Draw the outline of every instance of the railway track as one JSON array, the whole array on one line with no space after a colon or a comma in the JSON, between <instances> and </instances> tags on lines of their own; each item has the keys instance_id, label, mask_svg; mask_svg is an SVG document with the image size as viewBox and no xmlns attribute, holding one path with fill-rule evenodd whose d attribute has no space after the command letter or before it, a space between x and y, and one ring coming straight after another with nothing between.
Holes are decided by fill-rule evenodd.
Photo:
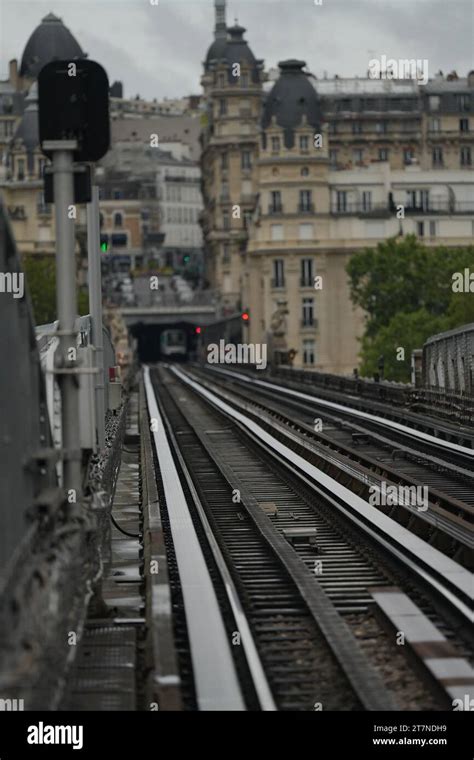
<instances>
[{"instance_id":1,"label":"railway track","mask_svg":"<svg viewBox=\"0 0 474 760\"><path fill-rule=\"evenodd\" d=\"M398 499L385 510L391 517L410 527L445 553L472 570L473 563L474 473L442 461L443 451L433 458L426 454L419 443L401 446L387 436L387 431L382 434L359 422L349 421L349 414L343 417L321 409L313 398L299 393L278 393L278 389L248 376L222 370L194 370L205 382L212 378L212 387L226 388L295 432L299 432L312 456L318 459L318 465L336 477L338 473L358 494L368 498L369 487L380 489L381 484L419 489L427 498L427 502L419 507ZM315 430L315 414L321 414L321 429ZM450 445L442 441L441 446Z\"/></svg>"},{"instance_id":2,"label":"railway track","mask_svg":"<svg viewBox=\"0 0 474 760\"><path fill-rule=\"evenodd\" d=\"M445 709L456 690L454 675L436 676L424 662L426 681L417 676L401 648L395 645L396 622L392 608L395 597L399 604L414 604L399 586L401 578L389 563L380 562L380 537L361 546L359 534L323 491L315 492L307 476L295 464L295 454L285 464L283 447L255 435L255 423L229 407L186 372L162 368L145 373L150 422L155 425L156 465L161 505L169 528L168 546L176 620L175 631L179 649L186 706L190 709L213 709L226 703L229 709L337 710L344 709ZM470 680L471 676L462 648L455 648L453 631L426 602L415 608L419 631L434 624L446 650ZM443 565L440 569L448 575L446 604L457 596L457 614L463 616L463 579L459 577L458 566L429 547ZM409 648L418 663L416 635L412 630Z\"/></svg>"}]
</instances>

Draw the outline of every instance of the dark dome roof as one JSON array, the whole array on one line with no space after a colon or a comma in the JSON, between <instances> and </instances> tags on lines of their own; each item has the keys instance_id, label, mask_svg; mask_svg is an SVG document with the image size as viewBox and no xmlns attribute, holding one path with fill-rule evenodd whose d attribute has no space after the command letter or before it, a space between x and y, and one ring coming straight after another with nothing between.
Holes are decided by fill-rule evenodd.
<instances>
[{"instance_id":1,"label":"dark dome roof","mask_svg":"<svg viewBox=\"0 0 474 760\"><path fill-rule=\"evenodd\" d=\"M206 57L205 66L206 70L208 70L212 61L219 61L227 63L230 67L235 63L242 63L244 62L249 63L255 75L258 68L258 62L243 36L246 29L236 24L234 26L227 29L228 39L216 39L210 47ZM231 70L229 73L229 81L236 83L236 77L232 76Z\"/></svg>"},{"instance_id":2,"label":"dark dome roof","mask_svg":"<svg viewBox=\"0 0 474 760\"><path fill-rule=\"evenodd\" d=\"M35 79L43 66L53 60L69 60L86 57L84 53L76 40L67 27L65 27L61 19L51 13L42 19L41 23L32 33L25 47L21 61L20 72L21 76Z\"/></svg>"},{"instance_id":3,"label":"dark dome roof","mask_svg":"<svg viewBox=\"0 0 474 760\"><path fill-rule=\"evenodd\" d=\"M273 117L276 116L276 123L284 129L286 147L291 148L294 144L294 128L301 125L304 114L308 124L318 130L323 119L321 106L315 89L309 80L308 75L303 70L306 64L302 61L292 59L278 63L281 73L279 78L269 93L266 99L263 112L262 125L263 129L267 129L270 125Z\"/></svg>"},{"instance_id":4,"label":"dark dome roof","mask_svg":"<svg viewBox=\"0 0 474 760\"><path fill-rule=\"evenodd\" d=\"M227 45L227 39L216 39L211 45L208 51L206 58L206 67L212 60L225 58L225 53Z\"/></svg>"}]
</instances>

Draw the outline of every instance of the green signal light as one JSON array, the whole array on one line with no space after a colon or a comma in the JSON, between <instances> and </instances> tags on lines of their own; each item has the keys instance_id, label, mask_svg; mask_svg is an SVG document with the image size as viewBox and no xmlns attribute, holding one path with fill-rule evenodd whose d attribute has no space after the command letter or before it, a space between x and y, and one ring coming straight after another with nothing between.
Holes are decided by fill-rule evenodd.
<instances>
[{"instance_id":1,"label":"green signal light","mask_svg":"<svg viewBox=\"0 0 474 760\"><path fill-rule=\"evenodd\" d=\"M100 247L102 252L107 252L108 248L108 244L106 243L102 243Z\"/></svg>"}]
</instances>

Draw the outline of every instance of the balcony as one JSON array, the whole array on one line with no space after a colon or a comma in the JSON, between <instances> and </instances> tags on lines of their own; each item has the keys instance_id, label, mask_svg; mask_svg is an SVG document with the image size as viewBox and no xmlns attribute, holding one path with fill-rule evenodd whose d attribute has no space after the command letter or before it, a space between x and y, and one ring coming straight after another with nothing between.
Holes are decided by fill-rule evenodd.
<instances>
[{"instance_id":1,"label":"balcony","mask_svg":"<svg viewBox=\"0 0 474 760\"><path fill-rule=\"evenodd\" d=\"M348 215L363 214L377 216L384 216L390 213L390 209L388 203L373 203L369 206L360 202L340 204L336 202L331 204L330 213L334 215Z\"/></svg>"},{"instance_id":2,"label":"balcony","mask_svg":"<svg viewBox=\"0 0 474 760\"><path fill-rule=\"evenodd\" d=\"M271 283L271 287L274 289L281 289L285 288L285 279L283 278L272 278Z\"/></svg>"},{"instance_id":3,"label":"balcony","mask_svg":"<svg viewBox=\"0 0 474 760\"><path fill-rule=\"evenodd\" d=\"M38 216L51 216L52 211L51 206L51 204L41 203L37 203L37 212Z\"/></svg>"},{"instance_id":4,"label":"balcony","mask_svg":"<svg viewBox=\"0 0 474 760\"><path fill-rule=\"evenodd\" d=\"M303 288L313 288L314 284L314 277L312 276L310 277L301 277L300 280L300 287Z\"/></svg>"},{"instance_id":5,"label":"balcony","mask_svg":"<svg viewBox=\"0 0 474 760\"><path fill-rule=\"evenodd\" d=\"M302 329L306 329L310 328L314 330L318 329L318 321L316 318L312 317L307 317L302 319L300 325Z\"/></svg>"},{"instance_id":6,"label":"balcony","mask_svg":"<svg viewBox=\"0 0 474 760\"><path fill-rule=\"evenodd\" d=\"M268 215L278 215L283 213L283 205L281 204L273 204L268 207Z\"/></svg>"},{"instance_id":7,"label":"balcony","mask_svg":"<svg viewBox=\"0 0 474 760\"><path fill-rule=\"evenodd\" d=\"M474 213L474 201L455 201L445 200L431 201L431 199L428 203L413 205L405 205L404 207L405 213L422 214L438 213L457 214L469 214Z\"/></svg>"},{"instance_id":8,"label":"balcony","mask_svg":"<svg viewBox=\"0 0 474 760\"><path fill-rule=\"evenodd\" d=\"M309 203L311 204L299 204L298 207L298 214L314 214L315 212L315 207L313 203Z\"/></svg>"}]
</instances>

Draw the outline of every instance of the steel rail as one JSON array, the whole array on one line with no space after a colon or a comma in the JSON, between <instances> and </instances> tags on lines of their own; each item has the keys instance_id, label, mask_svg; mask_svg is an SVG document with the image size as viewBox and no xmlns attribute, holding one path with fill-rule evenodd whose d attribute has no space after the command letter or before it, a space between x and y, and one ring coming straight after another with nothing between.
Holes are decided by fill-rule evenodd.
<instances>
[{"instance_id":1,"label":"steel rail","mask_svg":"<svg viewBox=\"0 0 474 760\"><path fill-rule=\"evenodd\" d=\"M400 559L443 597L467 620L472 621L472 611L469 605L472 593L472 574L387 516L379 512L350 490L319 470L268 433L259 425L232 407L216 395L188 377L183 371L173 368L172 372L218 409L236 422L259 443L285 464L290 464L298 474L303 476L307 483L331 500L335 507L342 511L392 553Z\"/></svg>"},{"instance_id":2,"label":"steel rail","mask_svg":"<svg viewBox=\"0 0 474 760\"><path fill-rule=\"evenodd\" d=\"M217 542L184 459L182 455L168 419L163 411L163 416L169 439L172 444L175 453L191 494L213 556L222 578L227 596L236 622L246 656L247 663L252 677L252 680L262 711L273 711L277 710L249 625L246 615L243 609L241 601L223 555Z\"/></svg>"},{"instance_id":3,"label":"steel rail","mask_svg":"<svg viewBox=\"0 0 474 760\"><path fill-rule=\"evenodd\" d=\"M212 366L211 371L224 374L238 380L252 384L308 401L318 406L322 406L372 422L389 427L411 437L419 439L440 448L468 457L474 461L474 450L454 443L396 422L334 402L328 401L306 393L272 383L245 376L241 373L237 374L228 370ZM465 471L472 476L473 472Z\"/></svg>"},{"instance_id":4,"label":"steel rail","mask_svg":"<svg viewBox=\"0 0 474 760\"><path fill-rule=\"evenodd\" d=\"M152 431L165 492L173 541L178 565L181 587L184 600L198 706L202 710L217 710L244 711L245 706L232 655L229 641L214 588L192 520L167 438L162 417L159 410L150 378L149 367L144 368L144 380L150 418L157 421L157 430Z\"/></svg>"}]
</instances>

